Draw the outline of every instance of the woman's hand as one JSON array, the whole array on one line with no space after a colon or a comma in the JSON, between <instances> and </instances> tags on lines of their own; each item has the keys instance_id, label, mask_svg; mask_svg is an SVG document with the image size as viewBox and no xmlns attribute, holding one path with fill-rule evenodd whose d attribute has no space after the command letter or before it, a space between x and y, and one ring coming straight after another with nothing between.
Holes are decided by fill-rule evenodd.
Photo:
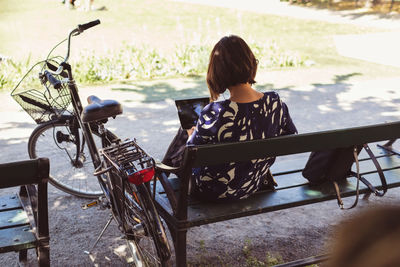
<instances>
[{"instance_id":1,"label":"woman's hand","mask_svg":"<svg viewBox=\"0 0 400 267\"><path fill-rule=\"evenodd\" d=\"M195 129L195 126L194 126L190 129L188 129L186 130L188 134L188 138L190 138L190 137L193 133Z\"/></svg>"}]
</instances>

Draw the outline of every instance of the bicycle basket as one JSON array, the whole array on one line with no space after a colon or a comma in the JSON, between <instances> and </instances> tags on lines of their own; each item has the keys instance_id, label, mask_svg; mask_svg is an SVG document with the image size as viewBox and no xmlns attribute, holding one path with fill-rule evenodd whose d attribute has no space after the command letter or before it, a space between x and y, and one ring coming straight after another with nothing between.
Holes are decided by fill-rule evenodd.
<instances>
[{"instance_id":1,"label":"bicycle basket","mask_svg":"<svg viewBox=\"0 0 400 267\"><path fill-rule=\"evenodd\" d=\"M135 140L129 139L125 141L118 144L114 144L106 148L99 150L101 154L107 163L107 167L110 167L111 165L118 170L121 174L127 178L129 182L138 185L149 181L153 178L154 174L154 161L142 148L138 146Z\"/></svg>"},{"instance_id":2,"label":"bicycle basket","mask_svg":"<svg viewBox=\"0 0 400 267\"><path fill-rule=\"evenodd\" d=\"M60 89L56 89L47 81L41 84L39 76L41 74L47 69L46 61L41 61L33 66L24 76L14 89L11 94L14 99L38 124L52 120L64 113L68 108L71 102L71 96L69 90L63 82ZM51 62L54 65L58 65L57 58L53 58L46 60ZM62 80L62 77L58 75L53 76L59 80Z\"/></svg>"}]
</instances>

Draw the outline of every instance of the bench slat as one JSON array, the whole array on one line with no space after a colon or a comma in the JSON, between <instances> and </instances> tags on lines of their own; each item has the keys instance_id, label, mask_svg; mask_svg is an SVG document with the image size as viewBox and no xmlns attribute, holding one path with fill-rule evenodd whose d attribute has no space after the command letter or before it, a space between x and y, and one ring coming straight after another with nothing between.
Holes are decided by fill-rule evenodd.
<instances>
[{"instance_id":1,"label":"bench slat","mask_svg":"<svg viewBox=\"0 0 400 267\"><path fill-rule=\"evenodd\" d=\"M209 166L226 162L247 161L250 159L263 158L273 156L279 156L293 154L351 146L355 144L362 144L383 141L397 138L400 131L400 122L387 123L343 129L300 134L296 135L281 136L273 138L240 142L215 144L196 146L188 146L188 149L192 151L194 157L193 166Z\"/></svg>"},{"instance_id":2,"label":"bench slat","mask_svg":"<svg viewBox=\"0 0 400 267\"><path fill-rule=\"evenodd\" d=\"M293 157L293 155L289 156L285 156L277 157L276 161L274 165L272 165L271 170L274 175L279 175L279 173L285 173L303 169L308 159L310 153L303 153L297 154ZM371 150L377 158L382 157L387 157L393 155L393 153L389 153L382 149L377 146L378 143L374 143L369 145ZM359 155L359 160L362 161L368 159L369 161L369 156L363 148ZM290 166L290 169L287 167ZM382 144L384 143L379 143Z\"/></svg>"},{"instance_id":3,"label":"bench slat","mask_svg":"<svg viewBox=\"0 0 400 267\"><path fill-rule=\"evenodd\" d=\"M28 226L21 226L19 227L9 228L0 230L0 242L1 246L0 249L0 253L2 253L21 250L24 249L35 248L36 240L34 235Z\"/></svg>"},{"instance_id":4,"label":"bench slat","mask_svg":"<svg viewBox=\"0 0 400 267\"><path fill-rule=\"evenodd\" d=\"M9 195L5 196L1 196L0 199L0 212L3 211L15 209L19 208L23 208L22 207L17 195Z\"/></svg>"},{"instance_id":5,"label":"bench slat","mask_svg":"<svg viewBox=\"0 0 400 267\"><path fill-rule=\"evenodd\" d=\"M277 189L282 188L295 186L305 184L309 181L303 177L301 173L301 170L304 166L307 159L303 157L298 159L292 159L285 161L276 162L271 168L274 177L278 185ZM377 157L379 152L383 153L377 159L383 170L386 170L394 168L400 168L400 157L392 154L384 154L378 147L377 149L375 145L373 152ZM365 154L360 154L360 167L361 175L365 175L367 173L373 173L377 172L376 168L371 159L367 158L366 151ZM179 180L175 177L170 177L169 180L172 187L176 192L179 187ZM162 194L165 192L160 184L157 188L158 192ZM352 169L355 173L357 167L353 163ZM290 166L290 169L287 167Z\"/></svg>"},{"instance_id":6,"label":"bench slat","mask_svg":"<svg viewBox=\"0 0 400 267\"><path fill-rule=\"evenodd\" d=\"M21 209L14 209L12 210L4 211L0 212L0 229L9 228L17 226L20 226L29 224L29 220L25 211Z\"/></svg>"},{"instance_id":7,"label":"bench slat","mask_svg":"<svg viewBox=\"0 0 400 267\"><path fill-rule=\"evenodd\" d=\"M320 202L327 200L336 199L333 186L330 182L325 184L313 187L307 185L303 185L265 193L263 192L257 193L247 199L241 200L228 205L221 203L204 203L198 202L188 206L188 226L190 227L241 217L293 207ZM356 194L355 190L356 178L351 178L345 183L340 183L342 197L352 196ZM389 188L400 186L400 168L395 170L385 171L386 176ZM380 189L380 181L378 175L374 174L364 176L375 186ZM365 193L369 190L360 182L360 193Z\"/></svg>"},{"instance_id":8,"label":"bench slat","mask_svg":"<svg viewBox=\"0 0 400 267\"><path fill-rule=\"evenodd\" d=\"M277 189L282 188L304 184L309 182L307 179L303 178L301 171L297 171L299 172L290 173L283 175L274 175L275 179L278 185ZM378 161L384 171L389 170L395 168L400 168L400 158L394 156L389 158L378 158ZM372 160L368 160L360 162L360 175L364 176L369 173L376 173L377 171L374 164L373 164ZM356 172L356 167L353 163L352 171Z\"/></svg>"}]
</instances>

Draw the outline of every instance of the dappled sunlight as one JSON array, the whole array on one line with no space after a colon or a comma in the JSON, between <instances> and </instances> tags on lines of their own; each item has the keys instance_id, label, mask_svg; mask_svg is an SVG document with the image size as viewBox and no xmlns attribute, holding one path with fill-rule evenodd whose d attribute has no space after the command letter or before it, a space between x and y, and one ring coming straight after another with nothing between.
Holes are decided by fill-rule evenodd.
<instances>
[{"instance_id":1,"label":"dappled sunlight","mask_svg":"<svg viewBox=\"0 0 400 267\"><path fill-rule=\"evenodd\" d=\"M29 137L30 133L32 130L33 129L29 129L27 133L27 129L23 129L13 128L14 129L0 131L0 135L1 135L0 139L3 140L5 140L7 144L12 145L18 144L25 143Z\"/></svg>"},{"instance_id":2,"label":"dappled sunlight","mask_svg":"<svg viewBox=\"0 0 400 267\"><path fill-rule=\"evenodd\" d=\"M396 103L391 102L396 99L400 99L400 90L397 88L393 88L393 84L395 84L395 81L391 81L379 79L380 80L375 80L366 82L362 82L352 86L350 90L343 92L338 93L336 96L338 101L338 105L345 110L351 110L358 101L362 101L366 102L375 103L379 105L388 107L395 108L400 112L400 106ZM373 108L373 105L370 106Z\"/></svg>"},{"instance_id":3,"label":"dappled sunlight","mask_svg":"<svg viewBox=\"0 0 400 267\"><path fill-rule=\"evenodd\" d=\"M315 87L311 85L307 86L298 87L300 88L297 90L304 92L311 92L316 89L315 88ZM306 101L307 97L309 101L309 97L307 95L303 95L305 96L302 96Z\"/></svg>"},{"instance_id":4,"label":"dappled sunlight","mask_svg":"<svg viewBox=\"0 0 400 267\"><path fill-rule=\"evenodd\" d=\"M398 87L400 83L400 78L395 78L353 82L349 80L354 74L333 76L333 83L322 83L309 85L304 87L286 88L276 89L283 101L287 103L294 122L300 132L311 132L366 125L391 121L398 121L400 118L400 91Z\"/></svg>"},{"instance_id":5,"label":"dappled sunlight","mask_svg":"<svg viewBox=\"0 0 400 267\"><path fill-rule=\"evenodd\" d=\"M54 201L53 202L51 208L56 208L56 209L60 207L61 205L61 201L60 200L56 200Z\"/></svg>"},{"instance_id":6,"label":"dappled sunlight","mask_svg":"<svg viewBox=\"0 0 400 267\"><path fill-rule=\"evenodd\" d=\"M59 196L56 198L51 202L49 202L48 207L49 205L49 209L57 212L74 209L79 210L81 209L80 206L71 206L71 204L70 202L73 198L74 197L66 193L64 193L60 191L60 194L63 194L63 196ZM57 189L51 185L51 188L55 190L59 190Z\"/></svg>"},{"instance_id":7,"label":"dappled sunlight","mask_svg":"<svg viewBox=\"0 0 400 267\"><path fill-rule=\"evenodd\" d=\"M151 109L157 109L157 110L161 109L165 109L167 106L167 105L160 103L151 103L143 105L143 107L145 106L146 108Z\"/></svg>"},{"instance_id":8,"label":"dappled sunlight","mask_svg":"<svg viewBox=\"0 0 400 267\"><path fill-rule=\"evenodd\" d=\"M127 119L133 121L138 119L136 115L134 114L127 114L129 115L124 115Z\"/></svg>"},{"instance_id":9,"label":"dappled sunlight","mask_svg":"<svg viewBox=\"0 0 400 267\"><path fill-rule=\"evenodd\" d=\"M16 138L20 138L29 136L31 131L32 131L32 127L23 127L22 125L18 125L16 128L16 123L12 122L8 122L10 123L5 123L1 124L1 139Z\"/></svg>"},{"instance_id":10,"label":"dappled sunlight","mask_svg":"<svg viewBox=\"0 0 400 267\"><path fill-rule=\"evenodd\" d=\"M152 109L160 108L159 103L155 105L149 105L148 103L174 99L195 97L208 95L208 90L204 77L200 78L172 79L138 82L128 82L112 87L113 92L125 93L125 104L131 106L137 105L139 101L147 105L148 108L154 108ZM130 102L135 102L135 104Z\"/></svg>"},{"instance_id":11,"label":"dappled sunlight","mask_svg":"<svg viewBox=\"0 0 400 267\"><path fill-rule=\"evenodd\" d=\"M8 93L2 92L0 95L1 106L2 112L0 118L0 140L5 142L9 145L13 145L20 144L27 142L29 136L33 129L36 125L30 116L20 108L20 107L11 97Z\"/></svg>"},{"instance_id":12,"label":"dappled sunlight","mask_svg":"<svg viewBox=\"0 0 400 267\"><path fill-rule=\"evenodd\" d=\"M281 87L268 83L257 85L260 91L275 90L287 104L294 122L300 133L377 123L400 118L400 91L397 87L400 83L400 78L386 79L364 82L355 82L351 78L356 74L350 73L345 75L333 75L330 82L310 84L303 86L291 86ZM191 80L186 83L183 79L178 81L182 84L181 90L175 90L173 80L164 83L159 80L150 87L137 85L140 91L131 90L130 85L121 90L106 88L98 88L91 90L105 99L115 99L121 102L124 108L124 113L116 118L109 120L107 127L118 135L121 139L130 138L137 138L137 143L156 159L162 159L169 144L179 127L179 121L174 101L178 98L195 97L199 94L207 95L208 91L203 80ZM51 225L52 245L54 253L54 265L59 265L68 261L67 256L58 253L67 251L71 255L82 255L80 259L83 264L96 266L109 265L124 265L129 258L129 251L114 221L106 231L91 255L84 255L82 251L90 249L107 220L108 211L99 211L97 207L82 212L80 205L90 201L73 197L50 186L50 195L49 202ZM35 124L24 119L18 122L6 115L9 112L3 111L2 116L4 123L0 124L0 143L4 159L17 159L21 157L21 151L26 154L26 141ZM27 135L17 148L6 143L14 138L4 139L3 132L19 128L27 130ZM152 86L160 86L166 90L152 90ZM75 242L77 237L82 238L73 246L69 247L70 243ZM317 194L314 190L309 190L306 194ZM20 114L24 111L15 111Z\"/></svg>"},{"instance_id":13,"label":"dappled sunlight","mask_svg":"<svg viewBox=\"0 0 400 267\"><path fill-rule=\"evenodd\" d=\"M165 126L178 126L179 124L180 123L178 119L173 119L175 120L164 121L162 124Z\"/></svg>"},{"instance_id":14,"label":"dappled sunlight","mask_svg":"<svg viewBox=\"0 0 400 267\"><path fill-rule=\"evenodd\" d=\"M88 255L88 256L90 260L94 265L95 267L100 266L107 262L109 264L111 263L111 259L109 257L105 256L103 257L105 258L99 258L95 255L93 254L92 254ZM99 264L100 262L101 264L101 265Z\"/></svg>"},{"instance_id":15,"label":"dappled sunlight","mask_svg":"<svg viewBox=\"0 0 400 267\"><path fill-rule=\"evenodd\" d=\"M172 134L171 133L175 134L176 133L178 128L180 127L178 125L177 127L173 127L164 129L163 131L166 133Z\"/></svg>"},{"instance_id":16,"label":"dappled sunlight","mask_svg":"<svg viewBox=\"0 0 400 267\"><path fill-rule=\"evenodd\" d=\"M128 257L130 253L128 253L128 246L125 244L121 245L120 245L113 249L113 253L119 257L122 258L127 258L126 260L129 262L130 261L132 261L132 259L128 259L127 257Z\"/></svg>"},{"instance_id":17,"label":"dappled sunlight","mask_svg":"<svg viewBox=\"0 0 400 267\"><path fill-rule=\"evenodd\" d=\"M317 109L318 107L318 109L321 113L322 114L326 114L326 113L334 111L334 109L330 107L328 107L330 106L326 104L324 105L318 105Z\"/></svg>"},{"instance_id":18,"label":"dappled sunlight","mask_svg":"<svg viewBox=\"0 0 400 267\"><path fill-rule=\"evenodd\" d=\"M382 112L383 117L384 116L393 117L399 117L400 119L400 108L398 111L388 112Z\"/></svg>"}]
</instances>

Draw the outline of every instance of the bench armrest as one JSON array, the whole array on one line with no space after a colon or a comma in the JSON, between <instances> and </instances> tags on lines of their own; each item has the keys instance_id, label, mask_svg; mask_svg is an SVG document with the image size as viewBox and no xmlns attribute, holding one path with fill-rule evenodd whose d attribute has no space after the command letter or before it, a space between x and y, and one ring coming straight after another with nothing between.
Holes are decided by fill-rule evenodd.
<instances>
[{"instance_id":1,"label":"bench armrest","mask_svg":"<svg viewBox=\"0 0 400 267\"><path fill-rule=\"evenodd\" d=\"M169 202L174 213L176 213L177 209L177 204L178 202L175 193L171 184L166 174L167 172L168 174L172 173L176 174L179 173L180 169L179 167L172 167L164 164L160 162L156 162L156 176L159 180L163 187L167 196Z\"/></svg>"},{"instance_id":2,"label":"bench armrest","mask_svg":"<svg viewBox=\"0 0 400 267\"><path fill-rule=\"evenodd\" d=\"M180 172L181 170L181 168L179 167L174 167L164 164L160 162L156 162L156 169L157 169L162 172L168 173L172 173L176 174Z\"/></svg>"}]
</instances>

